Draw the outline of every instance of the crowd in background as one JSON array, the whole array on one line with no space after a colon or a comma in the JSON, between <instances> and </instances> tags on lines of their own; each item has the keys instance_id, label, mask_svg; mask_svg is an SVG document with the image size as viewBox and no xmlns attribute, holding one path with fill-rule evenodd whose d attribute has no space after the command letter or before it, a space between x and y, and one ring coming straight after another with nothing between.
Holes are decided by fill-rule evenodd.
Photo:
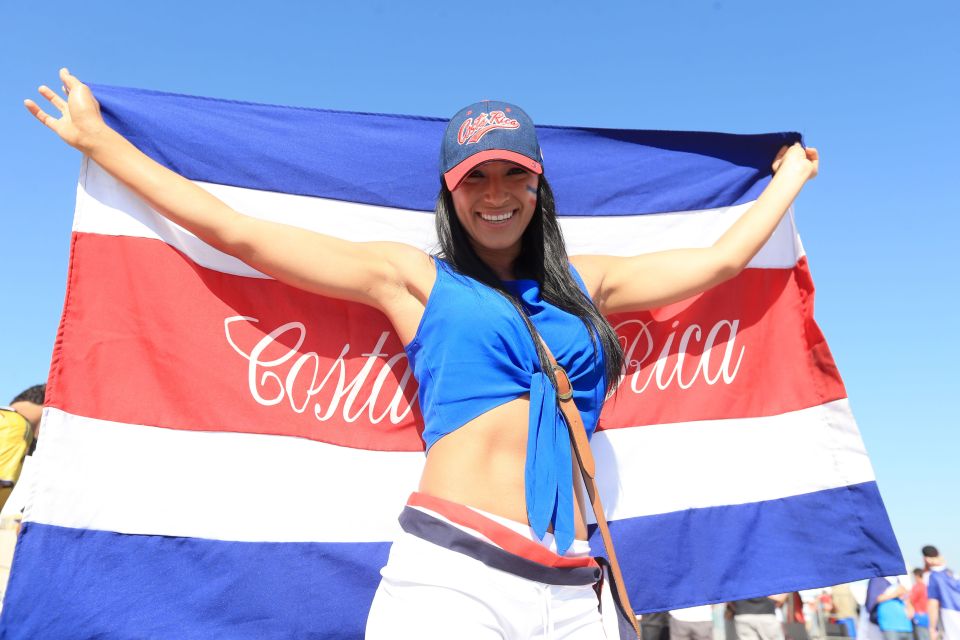
<instances>
[{"instance_id":1,"label":"crowd in background","mask_svg":"<svg viewBox=\"0 0 960 640\"><path fill-rule=\"evenodd\" d=\"M960 640L944 634L940 613L942 599L954 600L960 589L960 582L948 567L936 547L929 545L922 548L924 567L912 570L912 583L907 583L907 576L877 577L861 583L838 585L830 588L753 598L727 603L644 615L641 624L644 640L825 640L829 638L862 638L866 640Z\"/></svg>"}]
</instances>

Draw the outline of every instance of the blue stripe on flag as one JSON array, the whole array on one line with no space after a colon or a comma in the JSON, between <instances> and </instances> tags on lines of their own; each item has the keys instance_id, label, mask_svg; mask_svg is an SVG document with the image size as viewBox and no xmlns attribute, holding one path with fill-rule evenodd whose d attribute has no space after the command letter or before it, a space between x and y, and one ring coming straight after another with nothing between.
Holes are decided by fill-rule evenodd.
<instances>
[{"instance_id":1,"label":"blue stripe on flag","mask_svg":"<svg viewBox=\"0 0 960 640\"><path fill-rule=\"evenodd\" d=\"M0 619L0 638L7 640L45 638L167 638L190 639L362 638L368 609L379 580L379 569L386 563L389 543L250 543L161 536L131 535L68 528L25 522L16 550L15 563L30 569L13 573Z\"/></svg>"},{"instance_id":2,"label":"blue stripe on flag","mask_svg":"<svg viewBox=\"0 0 960 640\"><path fill-rule=\"evenodd\" d=\"M640 613L702 604L707 601L720 602L810 588L831 586L871 576L899 575L904 572L904 564L875 481L763 502L691 510L610 522L613 539L643 540L650 554L618 553L634 607ZM597 534L590 539L596 554L603 547ZM824 533L829 531L829 542L825 543ZM763 585L764 591L759 593L755 585Z\"/></svg>"},{"instance_id":3,"label":"blue stripe on flag","mask_svg":"<svg viewBox=\"0 0 960 640\"><path fill-rule=\"evenodd\" d=\"M445 125L444 119L271 106L100 85L93 85L107 122L158 162L191 179L220 184L432 212L439 187L439 147ZM546 174L554 186L561 215L626 215L714 208L755 200L769 179L770 164L779 146L799 139L799 133L745 135L540 126L538 132L544 154Z\"/></svg>"},{"instance_id":4,"label":"blue stripe on flag","mask_svg":"<svg viewBox=\"0 0 960 640\"><path fill-rule=\"evenodd\" d=\"M0 638L77 637L279 638L296 637L361 637L368 608L388 554L388 543L253 543L121 534L25 523L15 560L31 570L13 572L0 625ZM649 554L619 554L637 611L653 611L695 604L762 595L752 585L764 584L765 593L831 585L863 577L902 574L904 567L875 483L871 482L765 502L701 509L611 522L614 538L626 536L647 542ZM823 531L831 531L830 544L823 544ZM594 552L599 552L599 536L593 535Z\"/></svg>"}]
</instances>

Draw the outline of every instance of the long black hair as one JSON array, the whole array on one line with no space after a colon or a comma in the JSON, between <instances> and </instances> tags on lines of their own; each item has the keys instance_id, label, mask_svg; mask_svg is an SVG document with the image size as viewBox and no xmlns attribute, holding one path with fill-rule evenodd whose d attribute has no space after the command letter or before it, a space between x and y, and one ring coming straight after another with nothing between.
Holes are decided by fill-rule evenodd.
<instances>
[{"instance_id":1,"label":"long black hair","mask_svg":"<svg viewBox=\"0 0 960 640\"><path fill-rule=\"evenodd\" d=\"M540 175L536 207L532 218L521 238L521 250L513 269L518 275L537 281L543 299L553 305L580 318L586 327L595 345L600 347L604 356L606 381L608 391L618 383L624 360L623 350L615 331L590 298L579 287L571 274L564 241L557 217L553 193L545 177ZM555 381L548 357L542 346L539 335L519 301L505 286L498 276L476 253L465 230L456 214L451 193L442 180L436 206L435 224L440 249L439 256L460 272L498 291L514 305L531 333L543 370Z\"/></svg>"}]
</instances>

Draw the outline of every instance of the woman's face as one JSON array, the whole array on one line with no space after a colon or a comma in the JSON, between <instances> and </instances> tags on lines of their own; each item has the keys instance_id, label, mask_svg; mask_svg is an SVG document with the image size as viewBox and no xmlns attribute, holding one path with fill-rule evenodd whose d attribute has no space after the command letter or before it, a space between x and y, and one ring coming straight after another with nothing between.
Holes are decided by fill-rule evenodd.
<instances>
[{"instance_id":1,"label":"woman's face","mask_svg":"<svg viewBox=\"0 0 960 640\"><path fill-rule=\"evenodd\" d=\"M536 209L539 176L516 164L506 161L492 161L480 165L471 171L451 193L457 217L473 242L476 250L509 251L520 251L520 240Z\"/></svg>"}]
</instances>

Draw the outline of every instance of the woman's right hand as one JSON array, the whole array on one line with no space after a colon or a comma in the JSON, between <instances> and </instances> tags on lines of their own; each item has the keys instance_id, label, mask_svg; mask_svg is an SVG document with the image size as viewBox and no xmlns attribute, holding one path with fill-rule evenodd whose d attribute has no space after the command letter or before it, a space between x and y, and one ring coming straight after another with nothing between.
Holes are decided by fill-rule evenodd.
<instances>
[{"instance_id":1,"label":"woman's right hand","mask_svg":"<svg viewBox=\"0 0 960 640\"><path fill-rule=\"evenodd\" d=\"M57 118L45 112L31 99L24 100L25 107L41 122L56 133L68 144L84 153L88 153L97 136L109 130L100 113L100 106L90 89L64 67L59 71L67 101L44 84L38 88L39 93L61 112L61 117Z\"/></svg>"}]
</instances>

